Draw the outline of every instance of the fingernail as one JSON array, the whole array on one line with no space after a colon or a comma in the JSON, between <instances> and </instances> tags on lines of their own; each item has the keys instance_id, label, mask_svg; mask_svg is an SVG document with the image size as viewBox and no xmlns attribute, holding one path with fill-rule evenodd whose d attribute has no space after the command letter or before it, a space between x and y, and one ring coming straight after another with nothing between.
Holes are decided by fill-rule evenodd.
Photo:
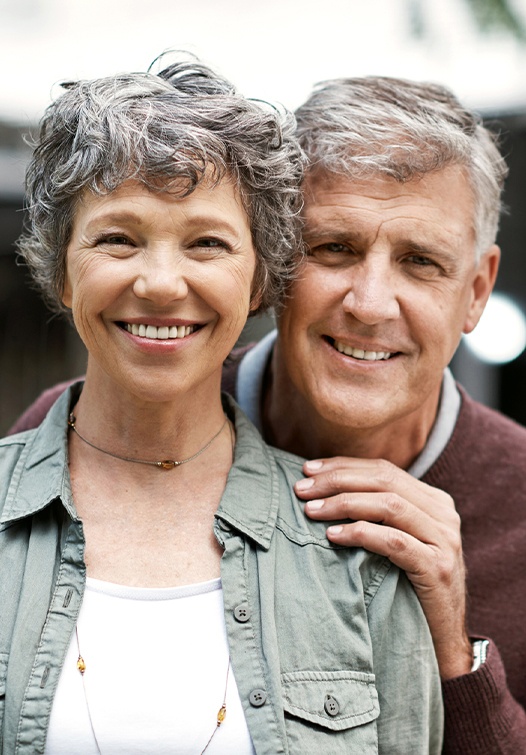
<instances>
[{"instance_id":1,"label":"fingernail","mask_svg":"<svg viewBox=\"0 0 526 755\"><path fill-rule=\"evenodd\" d=\"M322 508L325 502L324 500L312 500L307 502L306 507L307 508L311 511L316 511Z\"/></svg>"},{"instance_id":2,"label":"fingernail","mask_svg":"<svg viewBox=\"0 0 526 755\"><path fill-rule=\"evenodd\" d=\"M318 460L311 460L306 462L305 463L305 467L311 471L316 471L320 469L323 465L323 462Z\"/></svg>"},{"instance_id":3,"label":"fingernail","mask_svg":"<svg viewBox=\"0 0 526 755\"><path fill-rule=\"evenodd\" d=\"M314 479L310 478L305 478L296 482L295 485L296 490L303 491L307 490L313 486L314 484Z\"/></svg>"},{"instance_id":4,"label":"fingernail","mask_svg":"<svg viewBox=\"0 0 526 755\"><path fill-rule=\"evenodd\" d=\"M344 528L340 525L334 525L336 526L332 526L327 529L327 534L330 535L337 535L341 533L343 529Z\"/></svg>"}]
</instances>

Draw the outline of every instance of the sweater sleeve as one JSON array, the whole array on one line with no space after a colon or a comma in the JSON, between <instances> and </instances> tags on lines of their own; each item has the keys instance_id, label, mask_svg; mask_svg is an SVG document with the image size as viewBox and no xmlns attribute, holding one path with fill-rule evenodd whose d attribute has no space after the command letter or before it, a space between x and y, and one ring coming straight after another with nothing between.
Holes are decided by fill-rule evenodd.
<instances>
[{"instance_id":1,"label":"sweater sleeve","mask_svg":"<svg viewBox=\"0 0 526 755\"><path fill-rule=\"evenodd\" d=\"M475 672L445 681L442 686L445 712L445 733L443 755L526 755L526 712L515 700L508 689L504 667L498 649L490 639L486 660Z\"/></svg>"},{"instance_id":2,"label":"sweater sleeve","mask_svg":"<svg viewBox=\"0 0 526 755\"><path fill-rule=\"evenodd\" d=\"M44 391L25 411L15 422L13 426L8 430L7 435L13 434L38 427L46 416L51 407L66 388L78 379L75 380L65 381L54 386Z\"/></svg>"}]
</instances>

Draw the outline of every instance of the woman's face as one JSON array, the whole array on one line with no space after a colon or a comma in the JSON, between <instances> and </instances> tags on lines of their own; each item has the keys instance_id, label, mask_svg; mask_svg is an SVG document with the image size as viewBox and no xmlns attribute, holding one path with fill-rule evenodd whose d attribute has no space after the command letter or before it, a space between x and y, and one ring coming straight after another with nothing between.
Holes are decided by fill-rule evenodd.
<instances>
[{"instance_id":1,"label":"woman's face","mask_svg":"<svg viewBox=\"0 0 526 755\"><path fill-rule=\"evenodd\" d=\"M248 218L234 185L225 179L214 188L204 184L184 199L166 192L155 193L131 179L110 194L102 196L87 192L79 203L67 252L63 301L72 311L76 327L89 352L90 366L144 400L165 401L198 386L206 390L219 383L222 363L234 345L252 308L251 289L256 263Z\"/></svg>"}]
</instances>

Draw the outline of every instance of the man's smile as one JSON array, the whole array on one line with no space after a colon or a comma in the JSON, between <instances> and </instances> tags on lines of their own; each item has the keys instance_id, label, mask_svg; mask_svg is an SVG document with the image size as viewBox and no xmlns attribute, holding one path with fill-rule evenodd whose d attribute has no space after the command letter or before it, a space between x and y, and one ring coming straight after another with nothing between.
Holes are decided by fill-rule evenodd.
<instances>
[{"instance_id":1,"label":"man's smile","mask_svg":"<svg viewBox=\"0 0 526 755\"><path fill-rule=\"evenodd\" d=\"M386 360L392 357L396 353L387 351L360 348L352 346L348 344L330 337L326 335L325 340L339 352L347 356L349 356L359 360L372 361Z\"/></svg>"}]
</instances>

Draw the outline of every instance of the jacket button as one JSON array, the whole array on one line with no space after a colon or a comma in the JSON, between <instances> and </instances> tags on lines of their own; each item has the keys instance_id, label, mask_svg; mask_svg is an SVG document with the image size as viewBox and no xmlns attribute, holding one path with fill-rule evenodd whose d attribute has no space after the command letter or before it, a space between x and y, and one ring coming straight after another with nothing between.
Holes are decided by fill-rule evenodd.
<instances>
[{"instance_id":1,"label":"jacket button","mask_svg":"<svg viewBox=\"0 0 526 755\"><path fill-rule=\"evenodd\" d=\"M252 706L257 708L263 706L265 703L267 698L267 694L265 690L261 689L255 689L250 693L249 697L249 701Z\"/></svg>"},{"instance_id":2,"label":"jacket button","mask_svg":"<svg viewBox=\"0 0 526 755\"><path fill-rule=\"evenodd\" d=\"M234 608L234 616L235 620L241 623L245 623L249 621L250 617L250 612L246 604L240 604Z\"/></svg>"},{"instance_id":3,"label":"jacket button","mask_svg":"<svg viewBox=\"0 0 526 755\"><path fill-rule=\"evenodd\" d=\"M326 695L324 703L324 708L327 714L332 717L336 716L340 712L340 708L339 704L335 698L331 695Z\"/></svg>"}]
</instances>

